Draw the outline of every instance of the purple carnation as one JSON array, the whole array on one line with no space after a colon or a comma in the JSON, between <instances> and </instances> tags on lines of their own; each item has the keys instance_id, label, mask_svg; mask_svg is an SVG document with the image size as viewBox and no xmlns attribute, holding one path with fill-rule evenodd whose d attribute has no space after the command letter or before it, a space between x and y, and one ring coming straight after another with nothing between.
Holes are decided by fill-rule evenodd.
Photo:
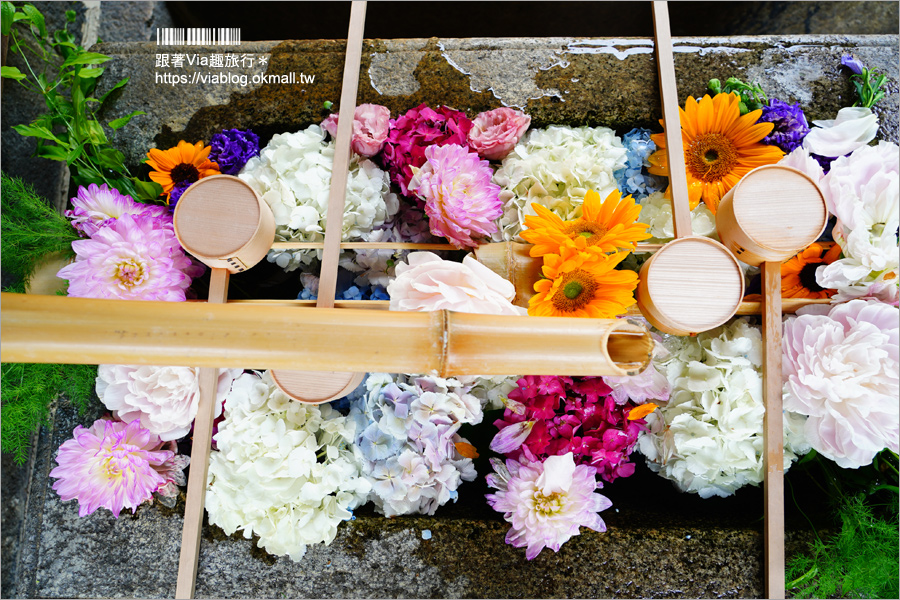
<instances>
[{"instance_id":1,"label":"purple carnation","mask_svg":"<svg viewBox=\"0 0 900 600\"><path fill-rule=\"evenodd\" d=\"M194 182L188 180L177 182L170 193L169 203L168 207L170 211L174 211L178 201L183 194Z\"/></svg>"},{"instance_id":2,"label":"purple carnation","mask_svg":"<svg viewBox=\"0 0 900 600\"><path fill-rule=\"evenodd\" d=\"M259 137L250 130L226 129L220 133L213 135L210 144L212 149L209 156L209 160L217 163L222 174L236 175L251 158L260 155Z\"/></svg>"},{"instance_id":3,"label":"purple carnation","mask_svg":"<svg viewBox=\"0 0 900 600\"><path fill-rule=\"evenodd\" d=\"M856 75L862 75L863 71L866 67L862 62L851 54L843 54L841 60L841 64L846 67L852 70Z\"/></svg>"},{"instance_id":4,"label":"purple carnation","mask_svg":"<svg viewBox=\"0 0 900 600\"><path fill-rule=\"evenodd\" d=\"M792 105L773 98L767 106L762 106L762 115L758 122L770 122L775 124L771 133L762 140L764 144L775 145L781 149L788 154L801 145L803 139L810 130L805 116L798 102Z\"/></svg>"}]
</instances>

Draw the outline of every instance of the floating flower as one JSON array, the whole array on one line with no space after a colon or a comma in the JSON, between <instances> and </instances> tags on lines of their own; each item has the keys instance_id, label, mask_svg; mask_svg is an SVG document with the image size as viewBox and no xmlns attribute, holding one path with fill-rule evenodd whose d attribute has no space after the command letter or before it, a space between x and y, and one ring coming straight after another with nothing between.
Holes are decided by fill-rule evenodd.
<instances>
[{"instance_id":1,"label":"floating flower","mask_svg":"<svg viewBox=\"0 0 900 600\"><path fill-rule=\"evenodd\" d=\"M546 547L558 552L561 545L579 533L581 525L600 533L606 531L606 526L598 513L612 506L609 499L595 491L599 486L595 479L595 468L585 465L575 465L571 453L561 456L550 456L543 463L508 459L505 464L496 459L490 460L495 471L487 476L488 485L498 492L486 495L489 505L495 510L502 513L511 526L506 538L507 543L517 548L526 547L526 558L531 561Z\"/></svg>"},{"instance_id":2,"label":"floating flower","mask_svg":"<svg viewBox=\"0 0 900 600\"><path fill-rule=\"evenodd\" d=\"M413 252L407 257L408 263L398 263L395 268L396 278L388 285L387 290L391 300L390 310L432 311L445 309L460 312L506 315L521 315L521 310L510 303L516 293L513 284L492 271L470 256L465 257L462 263L444 260L429 252Z\"/></svg>"},{"instance_id":3,"label":"floating flower","mask_svg":"<svg viewBox=\"0 0 900 600\"><path fill-rule=\"evenodd\" d=\"M827 315L800 308L797 316L785 320L783 334L783 373L785 384L784 409L808 415L804 431L812 447L844 468L856 468L870 464L876 454L886 447L897 453L900 418L898 403L900 367L900 311L895 307L877 302L854 300L831 307Z\"/></svg>"},{"instance_id":4,"label":"floating flower","mask_svg":"<svg viewBox=\"0 0 900 600\"><path fill-rule=\"evenodd\" d=\"M813 243L786 262L781 265L782 282L781 287L782 298L827 298L835 294L835 290L825 289L817 283L816 274L819 268L832 263L841 255L841 247L836 244L831 249L825 249L817 243Z\"/></svg>"},{"instance_id":5,"label":"floating flower","mask_svg":"<svg viewBox=\"0 0 900 600\"><path fill-rule=\"evenodd\" d=\"M552 126L545 129L531 129L503 161L493 180L502 187L500 198L504 205L504 213L500 220L501 231L494 235L493 241L514 241L524 226L524 216L533 214L532 204L537 203L553 212L563 220L573 220L582 216L582 201L589 190L594 190L604 199L616 188L615 172L625 166L626 150L613 130L606 128Z\"/></svg>"},{"instance_id":6,"label":"floating flower","mask_svg":"<svg viewBox=\"0 0 900 600\"><path fill-rule=\"evenodd\" d=\"M192 145L182 140L178 142L177 146L164 151L154 148L149 150L146 163L154 170L149 173L150 179L162 186L168 202L172 191L175 186L185 182L189 184L211 175L219 174L218 164L207 159L211 151L211 146L204 146L202 141Z\"/></svg>"},{"instance_id":7,"label":"floating flower","mask_svg":"<svg viewBox=\"0 0 900 600\"><path fill-rule=\"evenodd\" d=\"M425 151L426 163L420 168L412 168L413 176L408 184L408 191L416 194L425 201L425 211L428 216L432 234L446 238L457 248L475 247L479 244L472 237L488 236L498 230L494 221L502 214L502 203L499 199L499 186L491 181L493 173L488 162L480 159L466 147L453 144L430 146Z\"/></svg>"},{"instance_id":8,"label":"floating flower","mask_svg":"<svg viewBox=\"0 0 900 600\"><path fill-rule=\"evenodd\" d=\"M814 126L804 139L803 146L811 153L825 157L833 158L846 155L866 145L875 138L879 127L878 119L869 108L859 107L847 107L839 110L835 120L819 120L813 121Z\"/></svg>"},{"instance_id":9,"label":"floating flower","mask_svg":"<svg viewBox=\"0 0 900 600\"><path fill-rule=\"evenodd\" d=\"M371 104L363 104L356 107L354 114L354 120L352 129L351 150L360 156L367 157L375 156L381 149L388 136L390 116L390 110L381 105ZM338 122L338 113L332 113L321 123L321 127L336 139Z\"/></svg>"},{"instance_id":10,"label":"floating flower","mask_svg":"<svg viewBox=\"0 0 900 600\"><path fill-rule=\"evenodd\" d=\"M210 141L211 151L209 155L210 161L217 163L222 174L237 175L247 162L252 158L259 155L260 149L259 137L250 130L228 129L213 135Z\"/></svg>"},{"instance_id":11,"label":"floating flower","mask_svg":"<svg viewBox=\"0 0 900 600\"><path fill-rule=\"evenodd\" d=\"M643 128L634 128L623 136L622 142L627 151L625 166L615 171L614 175L619 190L622 194L634 196L635 200L640 200L655 192L662 190L667 186L664 179L650 174L648 169L651 165L648 158L657 148L655 143L651 139L651 131Z\"/></svg>"},{"instance_id":12,"label":"floating flower","mask_svg":"<svg viewBox=\"0 0 900 600\"><path fill-rule=\"evenodd\" d=\"M562 246L561 255L545 254L542 271L546 279L540 279L534 285L536 293L529 301L528 314L534 316L562 316L610 318L623 314L629 306L635 304L634 291L639 280L636 272L614 269L618 264L627 257L628 253L621 252L605 256L582 253L570 246Z\"/></svg>"},{"instance_id":13,"label":"floating flower","mask_svg":"<svg viewBox=\"0 0 900 600\"><path fill-rule=\"evenodd\" d=\"M646 224L635 222L642 209L629 195L623 198L618 190L613 190L603 202L597 193L592 190L585 194L582 217L568 221L564 221L547 209L537 204L531 205L538 216L525 216L526 229L521 232L520 237L533 244L529 254L534 257L559 253L560 246L568 245L583 251L602 254L619 250L632 250L636 248L637 242L649 238Z\"/></svg>"},{"instance_id":14,"label":"floating flower","mask_svg":"<svg viewBox=\"0 0 900 600\"><path fill-rule=\"evenodd\" d=\"M770 122L774 124L772 132L763 139L763 143L777 146L786 153L790 153L800 146L803 140L810 130L805 116L799 103L789 104L774 98L769 100L769 104L762 107L762 114L759 119L760 122Z\"/></svg>"},{"instance_id":15,"label":"floating flower","mask_svg":"<svg viewBox=\"0 0 900 600\"><path fill-rule=\"evenodd\" d=\"M143 427L164 441L177 440L189 434L199 406L199 384L198 369L189 367L109 365L99 365L96 386L97 394L103 404L119 419L126 422L138 420ZM222 413L222 402L229 391L233 380L242 373L242 369L220 369L218 379L215 412L216 418Z\"/></svg>"},{"instance_id":16,"label":"floating flower","mask_svg":"<svg viewBox=\"0 0 900 600\"><path fill-rule=\"evenodd\" d=\"M407 187L413 176L413 168L420 168L426 161L425 150L430 147L451 144L467 147L468 134L472 126L472 121L462 112L443 106L434 111L423 103L395 119L390 120L388 138L383 147L382 161L392 180L400 189L403 196L413 197Z\"/></svg>"},{"instance_id":17,"label":"floating flower","mask_svg":"<svg viewBox=\"0 0 900 600\"><path fill-rule=\"evenodd\" d=\"M195 265L185 254L174 233L170 216L159 217L125 214L112 223L98 230L91 239L73 241L72 246L77 259L60 270L56 276L69 280L68 295L77 297L177 301L185 301L185 290L191 285L191 278L201 275L204 269Z\"/></svg>"},{"instance_id":18,"label":"floating flower","mask_svg":"<svg viewBox=\"0 0 900 600\"><path fill-rule=\"evenodd\" d=\"M675 238L673 221L672 204L670 199L665 198L664 194L660 192L654 192L641 202L641 211L638 217L639 222L648 224L648 232L651 236L647 241L651 243L661 243ZM692 235L704 236L717 239L716 223L715 216L710 211L705 204L698 204L691 212Z\"/></svg>"},{"instance_id":19,"label":"floating flower","mask_svg":"<svg viewBox=\"0 0 900 600\"><path fill-rule=\"evenodd\" d=\"M480 113L474 120L472 128L468 134L468 145L483 158L491 160L501 160L509 154L529 127L532 118L520 111L505 107L501 107L493 110Z\"/></svg>"},{"instance_id":20,"label":"floating flower","mask_svg":"<svg viewBox=\"0 0 900 600\"><path fill-rule=\"evenodd\" d=\"M73 438L62 443L56 458L58 466L49 473L50 477L59 479L52 486L64 502L76 498L79 504L79 517L89 515L101 507L108 508L117 519L123 507L134 513L139 505L152 499L154 493L178 484L185 485L182 470L190 459L177 454L174 442L164 444L157 436L142 428L137 420L128 423L99 419L88 429L79 425L74 429Z\"/></svg>"},{"instance_id":21,"label":"floating flower","mask_svg":"<svg viewBox=\"0 0 900 600\"><path fill-rule=\"evenodd\" d=\"M645 369L637 375L616 377L612 376L603 376L604 382L612 388L611 394L618 404L623 404L630 400L636 404L642 404L649 401L653 401L659 404L664 404L669 400L670 388L668 380L664 373L659 372L656 367L656 361L668 358L669 352L662 343L662 339L658 334L650 332L654 343L653 358Z\"/></svg>"},{"instance_id":22,"label":"floating flower","mask_svg":"<svg viewBox=\"0 0 900 600\"><path fill-rule=\"evenodd\" d=\"M761 113L760 109L740 116L740 97L736 94L721 93L712 98L707 95L698 101L691 97L687 99L684 110L680 108L682 135L687 173L690 208L695 208L702 198L714 215L722 197L749 172L759 166L776 163L784 155L780 148L759 143L774 129L773 123L758 123ZM669 171L664 134L655 134L652 138L659 148L649 159L652 165L650 172L657 175L669 176Z\"/></svg>"},{"instance_id":23,"label":"floating flower","mask_svg":"<svg viewBox=\"0 0 900 600\"><path fill-rule=\"evenodd\" d=\"M114 188L109 188L106 183L101 185L91 184L86 188L80 185L76 197L71 198L73 209L66 211L65 216L71 219L74 228L90 238L99 229L125 214L143 214L159 218L167 213L166 207L143 204L134 201L130 196L121 194Z\"/></svg>"}]
</instances>

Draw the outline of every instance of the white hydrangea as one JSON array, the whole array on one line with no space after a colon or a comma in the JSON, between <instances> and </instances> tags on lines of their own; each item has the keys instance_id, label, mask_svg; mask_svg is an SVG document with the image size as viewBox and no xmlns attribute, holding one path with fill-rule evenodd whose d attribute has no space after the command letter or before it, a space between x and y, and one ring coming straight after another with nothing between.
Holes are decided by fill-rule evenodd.
<instances>
[{"instance_id":1,"label":"white hydrangea","mask_svg":"<svg viewBox=\"0 0 900 600\"><path fill-rule=\"evenodd\" d=\"M493 237L494 241L514 240L521 241L517 236L524 227L524 216L535 214L530 205L535 202L544 206L565 220L579 218L582 214L581 204L588 190L595 190L603 200L617 188L614 171L626 166L626 150L614 131L605 127L581 127L551 126L546 129L531 129L503 161L493 180L502 187L500 197L504 204L504 213L501 218L499 230Z\"/></svg>"},{"instance_id":2,"label":"white hydrangea","mask_svg":"<svg viewBox=\"0 0 900 600\"><path fill-rule=\"evenodd\" d=\"M650 225L648 231L653 236L645 243L663 243L675 238L671 201L665 198L663 192L654 192L640 202L641 206L641 213L636 221ZM709 210L704 203L700 203L696 208L691 211L691 222L693 235L704 236L718 240L715 217Z\"/></svg>"},{"instance_id":3,"label":"white hydrangea","mask_svg":"<svg viewBox=\"0 0 900 600\"><path fill-rule=\"evenodd\" d=\"M746 484L758 485L764 479L763 394L761 370L762 356L762 337L759 329L742 318L693 338L668 336L664 342L671 355L656 364L667 375L671 388L669 403L646 417L649 429L639 437L639 449L651 470L672 481L682 491L697 493L704 498L714 496L727 497ZM794 413L784 412L784 469L811 448L803 433L804 417Z\"/></svg>"},{"instance_id":4,"label":"white hydrangea","mask_svg":"<svg viewBox=\"0 0 900 600\"><path fill-rule=\"evenodd\" d=\"M271 206L276 222L276 241L323 242L335 147L334 140L325 142L325 132L316 124L295 133L276 134L258 156L249 160L239 175ZM389 220L399 210L399 200L390 190L388 174L371 161L352 153L349 170L342 227L342 240L368 240L369 233ZM296 269L301 263L309 264L314 256L322 254L311 251L273 251L269 253L268 259L288 271Z\"/></svg>"},{"instance_id":5,"label":"white hydrangea","mask_svg":"<svg viewBox=\"0 0 900 600\"><path fill-rule=\"evenodd\" d=\"M469 387L468 393L478 398L482 403L484 410L490 410L505 409L505 402L510 392L518 387L517 383L521 376L515 375L508 376L501 375L499 376L460 376L456 378L463 385Z\"/></svg>"},{"instance_id":6,"label":"white hydrangea","mask_svg":"<svg viewBox=\"0 0 900 600\"><path fill-rule=\"evenodd\" d=\"M333 542L339 522L352 518L351 510L362 504L370 490L370 483L360 476L361 457L353 442L355 431L353 422L342 416L328 404L310 405L291 400L275 386L267 371L260 377L254 374L244 374L236 380L225 404L225 419L220 425L216 438L218 449L210 458L206 504L210 522L220 527L229 535L240 529L248 540L254 533L260 537L258 545L273 555L288 555L296 561L303 557L308 544Z\"/></svg>"}]
</instances>

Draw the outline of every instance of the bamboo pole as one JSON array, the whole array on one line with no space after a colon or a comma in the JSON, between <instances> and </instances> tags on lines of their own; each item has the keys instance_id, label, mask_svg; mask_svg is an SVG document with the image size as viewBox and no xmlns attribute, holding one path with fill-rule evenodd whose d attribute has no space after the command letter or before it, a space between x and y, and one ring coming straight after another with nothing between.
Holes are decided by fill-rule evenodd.
<instances>
[{"instance_id":1,"label":"bamboo pole","mask_svg":"<svg viewBox=\"0 0 900 600\"><path fill-rule=\"evenodd\" d=\"M621 320L480 315L463 313L386 311L373 320L371 311L355 309L332 309L300 310L291 306L123 301L12 294L3 293L2 298L0 359L6 362L30 362L76 364L125 363L204 367L337 371L435 373L442 376L509 374L624 375L637 373L649 363L652 344L646 328Z\"/></svg>"}]
</instances>

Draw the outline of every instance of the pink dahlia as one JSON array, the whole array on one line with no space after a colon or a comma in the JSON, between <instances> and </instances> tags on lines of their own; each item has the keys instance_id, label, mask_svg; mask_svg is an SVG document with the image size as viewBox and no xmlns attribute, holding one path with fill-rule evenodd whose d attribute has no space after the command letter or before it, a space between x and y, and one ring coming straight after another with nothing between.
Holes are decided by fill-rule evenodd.
<instances>
[{"instance_id":1,"label":"pink dahlia","mask_svg":"<svg viewBox=\"0 0 900 600\"><path fill-rule=\"evenodd\" d=\"M597 513L611 507L610 499L594 491L598 488L594 468L586 465L575 465L572 455L552 456L541 462L507 460L505 464L497 459L491 459L495 472L486 476L487 484L499 491L486 495L489 505L495 510L502 513L511 526L505 541L515 547L526 547L526 558L532 561L546 546L557 552L561 545L580 532L580 527L584 526L598 532L606 531L605 523Z\"/></svg>"},{"instance_id":2,"label":"pink dahlia","mask_svg":"<svg viewBox=\"0 0 900 600\"><path fill-rule=\"evenodd\" d=\"M141 427L139 421L125 422L99 419L88 429L77 425L72 438L62 444L56 458L58 465L48 475L58 479L52 486L64 502L76 498L79 503L79 516L89 515L100 507L106 507L117 518L123 508L130 508L133 514L141 503L150 500L155 492L171 496L176 484L184 484L183 469L189 461L188 457L177 455L175 442L164 444L158 437Z\"/></svg>"},{"instance_id":3,"label":"pink dahlia","mask_svg":"<svg viewBox=\"0 0 900 600\"><path fill-rule=\"evenodd\" d=\"M493 110L480 113L473 121L473 126L468 135L469 146L483 158L493 160L500 160L504 158L511 152L530 125L531 117L522 112L505 107L501 107Z\"/></svg>"},{"instance_id":4,"label":"pink dahlia","mask_svg":"<svg viewBox=\"0 0 900 600\"><path fill-rule=\"evenodd\" d=\"M76 197L70 199L74 209L65 212L65 216L71 219L74 228L88 237L92 237L97 230L126 214L144 214L156 217L167 215L167 209L162 206L142 204L134 201L130 196L122 194L113 188L108 188L107 184L103 184L99 187L95 184L91 184L86 188L80 185Z\"/></svg>"},{"instance_id":5,"label":"pink dahlia","mask_svg":"<svg viewBox=\"0 0 900 600\"><path fill-rule=\"evenodd\" d=\"M361 156L372 157L378 153L387 139L390 117L390 110L381 105L371 104L363 104L356 107L354 114L354 121L352 130L351 147L352 151ZM332 113L321 123L321 127L327 131L334 139L337 135L338 113Z\"/></svg>"},{"instance_id":6,"label":"pink dahlia","mask_svg":"<svg viewBox=\"0 0 900 600\"><path fill-rule=\"evenodd\" d=\"M503 204L499 197L500 187L491 181L493 173L488 161L482 160L465 146L452 144L441 146L431 146L425 150L426 161L421 169L414 169L414 175L407 188L425 200L425 211L428 216L432 234L446 238L458 248L473 247L478 245L473 236L488 236L498 230L495 220L502 215Z\"/></svg>"},{"instance_id":7,"label":"pink dahlia","mask_svg":"<svg viewBox=\"0 0 900 600\"><path fill-rule=\"evenodd\" d=\"M68 295L77 297L177 301L185 301L185 290L191 285L191 278L201 275L204 269L196 266L184 252L176 237L169 217L125 214L113 222L97 230L90 239L74 241L72 245L77 260L58 271L58 277L69 280Z\"/></svg>"},{"instance_id":8,"label":"pink dahlia","mask_svg":"<svg viewBox=\"0 0 900 600\"><path fill-rule=\"evenodd\" d=\"M444 106L434 110L422 103L395 120L391 119L388 137L383 148L383 164L390 174L391 179L400 189L403 195L409 197L413 196L407 187L413 175L413 168L421 167L426 161L425 152L428 147L452 144L467 146L468 133L472 127L472 121L466 117L464 113Z\"/></svg>"}]
</instances>

